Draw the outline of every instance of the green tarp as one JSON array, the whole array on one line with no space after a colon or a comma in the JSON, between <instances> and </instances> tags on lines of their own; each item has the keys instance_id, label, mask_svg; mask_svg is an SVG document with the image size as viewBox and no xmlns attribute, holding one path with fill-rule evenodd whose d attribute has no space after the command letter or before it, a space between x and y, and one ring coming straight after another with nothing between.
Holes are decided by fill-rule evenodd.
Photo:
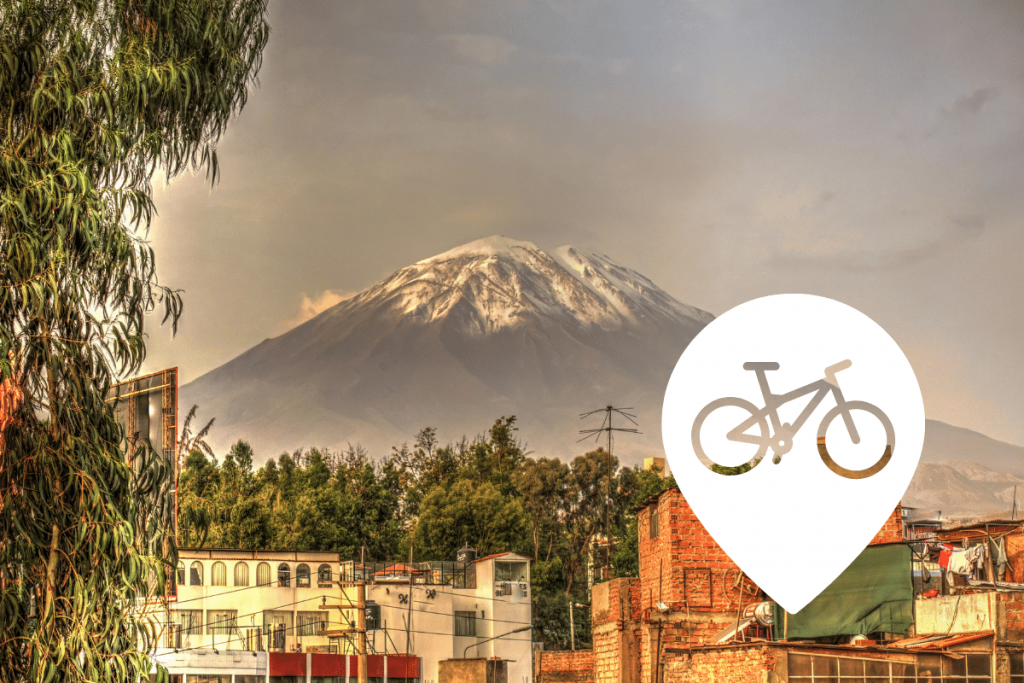
<instances>
[{"instance_id":1,"label":"green tarp","mask_svg":"<svg viewBox=\"0 0 1024 683\"><path fill-rule=\"evenodd\" d=\"M788 626L784 611L777 603L774 608L774 633L776 639L782 640L785 632L789 639L864 634L879 632L905 635L913 621L912 605L913 591L910 547L902 544L871 546L867 547L834 582L798 613L788 615Z\"/></svg>"}]
</instances>

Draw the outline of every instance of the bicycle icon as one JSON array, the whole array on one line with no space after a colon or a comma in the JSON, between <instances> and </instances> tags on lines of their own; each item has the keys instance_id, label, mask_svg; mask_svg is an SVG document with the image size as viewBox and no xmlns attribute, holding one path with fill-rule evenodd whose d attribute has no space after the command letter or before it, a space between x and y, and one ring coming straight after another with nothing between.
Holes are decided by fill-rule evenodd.
<instances>
[{"instance_id":1,"label":"bicycle icon","mask_svg":"<svg viewBox=\"0 0 1024 683\"><path fill-rule=\"evenodd\" d=\"M894 448L894 429L887 415L875 405L862 401L846 401L836 378L836 373L852 366L852 360L845 360L825 368L823 378L784 394L774 394L769 388L766 372L778 370L780 366L778 362L748 362L743 365L744 370L755 372L766 406L760 409L749 401L735 397L719 398L703 408L694 420L691 436L694 450L701 462L710 469L721 466L706 455L701 444L701 429L706 419L716 410L727 407L739 408L751 414L727 433L726 438L731 441L754 444L759 448L748 462L751 470L763 459L769 447L774 451L773 462L778 464L783 456L792 449L794 437L824 398L832 392L837 404L823 418L818 428L817 447L821 459L830 470L848 479L865 479L881 471L890 461ZM864 469L848 469L836 463L828 453L825 436L832 421L841 414L852 444L860 444L860 435L854 423L854 411L866 412L882 423L886 436L886 447L880 458ZM793 424L781 422L778 412L779 407L810 393L814 395ZM759 427L760 435L745 433L755 425Z\"/></svg>"}]
</instances>

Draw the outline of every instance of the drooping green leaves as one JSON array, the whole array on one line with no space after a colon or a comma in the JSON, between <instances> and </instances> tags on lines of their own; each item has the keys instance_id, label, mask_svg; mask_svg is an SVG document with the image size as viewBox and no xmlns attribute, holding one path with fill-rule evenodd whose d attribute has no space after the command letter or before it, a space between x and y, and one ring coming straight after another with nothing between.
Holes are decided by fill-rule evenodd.
<instances>
[{"instance_id":1,"label":"drooping green leaves","mask_svg":"<svg viewBox=\"0 0 1024 683\"><path fill-rule=\"evenodd\" d=\"M150 180L159 167L171 177L188 168L205 169L213 181L217 178L216 141L244 102L269 34L265 0L21 0L0 0L0 313L0 607L0 666L5 681L134 681L150 672L151 664L142 649L152 644L152 610L157 609L176 555L172 534L173 500L170 496L174 466L143 443L126 458L123 432L106 400L113 381L137 372L145 356L143 317L162 305L166 319L175 325L182 309L180 296L157 283L154 255L144 237L154 213Z\"/></svg>"}]
</instances>

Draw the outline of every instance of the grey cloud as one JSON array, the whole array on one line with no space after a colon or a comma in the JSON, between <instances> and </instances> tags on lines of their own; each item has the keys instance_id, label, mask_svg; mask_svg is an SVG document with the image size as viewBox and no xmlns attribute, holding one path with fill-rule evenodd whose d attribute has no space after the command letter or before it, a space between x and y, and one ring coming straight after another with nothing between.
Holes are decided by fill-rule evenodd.
<instances>
[{"instance_id":1,"label":"grey cloud","mask_svg":"<svg viewBox=\"0 0 1024 683\"><path fill-rule=\"evenodd\" d=\"M509 55L516 51L516 46L496 36L486 35L461 34L444 36L444 40L450 43L459 55L485 66L492 66L506 60Z\"/></svg>"},{"instance_id":2,"label":"grey cloud","mask_svg":"<svg viewBox=\"0 0 1024 683\"><path fill-rule=\"evenodd\" d=\"M779 268L792 269L814 269L860 273L900 269L922 262L959 246L964 242L978 237L984 232L986 223L985 218L976 214L949 219L949 227L933 238L921 244L905 248L870 250L842 249L828 256L817 256L792 252L775 254L769 261L769 265Z\"/></svg>"},{"instance_id":3,"label":"grey cloud","mask_svg":"<svg viewBox=\"0 0 1024 683\"><path fill-rule=\"evenodd\" d=\"M960 120L974 116L978 114L986 103L995 97L997 91L993 88L981 88L976 90L970 95L966 95L962 96L955 101L951 107L943 109L942 113L944 117Z\"/></svg>"}]
</instances>

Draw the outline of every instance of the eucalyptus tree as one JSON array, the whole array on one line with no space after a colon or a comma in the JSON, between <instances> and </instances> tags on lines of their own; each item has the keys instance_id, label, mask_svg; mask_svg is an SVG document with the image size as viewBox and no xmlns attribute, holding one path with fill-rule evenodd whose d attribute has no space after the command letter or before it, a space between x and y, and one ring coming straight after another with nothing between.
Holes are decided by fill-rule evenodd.
<instances>
[{"instance_id":1,"label":"eucalyptus tree","mask_svg":"<svg viewBox=\"0 0 1024 683\"><path fill-rule=\"evenodd\" d=\"M144 238L154 213L150 178L160 168L171 178L188 169L205 170L212 183L218 178L216 143L231 118L243 106L269 36L265 0L0 0L0 294L0 669L9 681L136 681L152 669L144 649L152 642L140 604L159 602L177 553L161 510L174 466L143 444L127 457L124 434L107 401L113 381L137 373L144 358L143 317L159 308L174 326L182 309L180 295L156 282L153 252Z\"/></svg>"}]
</instances>

